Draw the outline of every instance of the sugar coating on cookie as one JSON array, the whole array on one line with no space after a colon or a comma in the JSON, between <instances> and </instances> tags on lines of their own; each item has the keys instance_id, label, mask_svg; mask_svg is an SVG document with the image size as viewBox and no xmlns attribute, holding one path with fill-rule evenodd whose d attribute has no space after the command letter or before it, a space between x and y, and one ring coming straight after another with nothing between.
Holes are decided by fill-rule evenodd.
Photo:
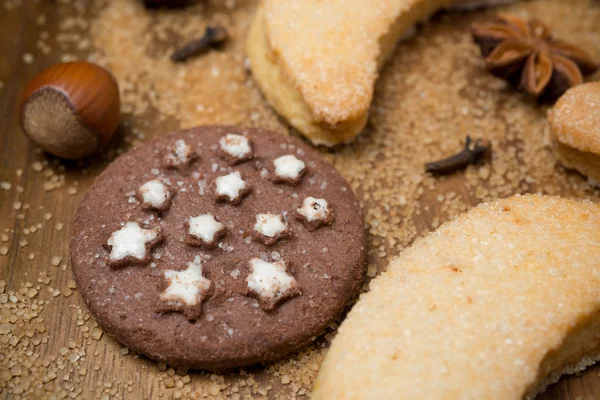
<instances>
[{"instance_id":1,"label":"sugar coating on cookie","mask_svg":"<svg viewBox=\"0 0 600 400\"><path fill-rule=\"evenodd\" d=\"M597 185L600 180L600 111L600 82L589 82L570 88L558 100L555 106L548 113L548 120L551 132L552 144L552 149L556 157L565 167L576 170L583 175L588 176L588 182Z\"/></svg>"},{"instance_id":2,"label":"sugar coating on cookie","mask_svg":"<svg viewBox=\"0 0 600 400\"><path fill-rule=\"evenodd\" d=\"M600 82L588 82L571 88L566 91L564 95L560 97L556 104L548 113L548 119L554 138L564 145L567 145L580 151L593 153L597 155L600 153Z\"/></svg>"},{"instance_id":3,"label":"sugar coating on cookie","mask_svg":"<svg viewBox=\"0 0 600 400\"><path fill-rule=\"evenodd\" d=\"M223 152L237 161L242 161L248 159L251 155L252 150L250 142L246 136L236 134L228 133L219 140L220 147Z\"/></svg>"},{"instance_id":4,"label":"sugar coating on cookie","mask_svg":"<svg viewBox=\"0 0 600 400\"><path fill-rule=\"evenodd\" d=\"M247 191L248 187L247 183L242 179L241 175L238 170L227 175L218 177L215 181L216 191L218 198L227 200L232 203L239 201L246 191Z\"/></svg>"},{"instance_id":5,"label":"sugar coating on cookie","mask_svg":"<svg viewBox=\"0 0 600 400\"><path fill-rule=\"evenodd\" d=\"M296 209L297 213L306 224L313 226L318 226L331 223L333 220L333 212L330 208L326 199L319 199L312 197L308 197L303 200L302 206Z\"/></svg>"},{"instance_id":6,"label":"sugar coating on cookie","mask_svg":"<svg viewBox=\"0 0 600 400\"><path fill-rule=\"evenodd\" d=\"M168 285L159 295L161 302L166 303L162 305L162 311L168 311L171 307L172 311L177 311L184 307L191 307L198 306L195 310L188 310L188 316L198 316L201 302L210 288L211 281L203 276L202 261L200 256L196 256L193 262L188 263L188 267L184 270L167 269L162 273Z\"/></svg>"},{"instance_id":7,"label":"sugar coating on cookie","mask_svg":"<svg viewBox=\"0 0 600 400\"><path fill-rule=\"evenodd\" d=\"M304 172L306 167L304 162L293 155L286 155L279 157L273 161L275 178L279 181L284 181L297 182L302 176Z\"/></svg>"},{"instance_id":8,"label":"sugar coating on cookie","mask_svg":"<svg viewBox=\"0 0 600 400\"><path fill-rule=\"evenodd\" d=\"M600 206L591 202L536 195L524 195L482 204L442 226L406 249L389 264L385 272L370 282L370 291L362 295L343 322L320 368L312 395L313 400L346 398L349 392L357 399L396 399L399 392L406 399L530 399L565 373L575 373L599 359L600 270L597 250L600 246Z\"/></svg>"},{"instance_id":9,"label":"sugar coating on cookie","mask_svg":"<svg viewBox=\"0 0 600 400\"><path fill-rule=\"evenodd\" d=\"M254 226L254 230L263 241L267 244L272 244L289 233L288 223L281 214L263 213L256 215L256 221Z\"/></svg>"},{"instance_id":10,"label":"sugar coating on cookie","mask_svg":"<svg viewBox=\"0 0 600 400\"><path fill-rule=\"evenodd\" d=\"M215 241L215 239L221 236L225 230L225 225L215 219L215 217L211 214L204 214L194 217L190 217L188 221L188 233L189 235L207 245L212 245Z\"/></svg>"},{"instance_id":11,"label":"sugar coating on cookie","mask_svg":"<svg viewBox=\"0 0 600 400\"><path fill-rule=\"evenodd\" d=\"M153 179L145 183L139 188L138 193L143 204L147 208L165 211L169 207L171 199L171 195L168 188L158 179Z\"/></svg>"},{"instance_id":12,"label":"sugar coating on cookie","mask_svg":"<svg viewBox=\"0 0 600 400\"><path fill-rule=\"evenodd\" d=\"M273 309L278 302L284 299L298 295L300 292L300 288L293 276L288 273L286 263L281 260L270 263L259 258L254 258L249 261L251 272L246 280L249 291L258 298L263 309Z\"/></svg>"},{"instance_id":13,"label":"sugar coating on cookie","mask_svg":"<svg viewBox=\"0 0 600 400\"><path fill-rule=\"evenodd\" d=\"M166 155L164 161L166 166L175 168L180 169L188 167L193 160L197 157L191 146L181 139L176 140L174 144L168 147Z\"/></svg>"},{"instance_id":14,"label":"sugar coating on cookie","mask_svg":"<svg viewBox=\"0 0 600 400\"><path fill-rule=\"evenodd\" d=\"M111 249L109 257L109 264L116 265L125 262L130 258L135 262L140 263L146 262L149 257L149 249L160 237L160 228L146 229L141 228L137 222L128 222L120 229L112 233L107 242Z\"/></svg>"}]
</instances>

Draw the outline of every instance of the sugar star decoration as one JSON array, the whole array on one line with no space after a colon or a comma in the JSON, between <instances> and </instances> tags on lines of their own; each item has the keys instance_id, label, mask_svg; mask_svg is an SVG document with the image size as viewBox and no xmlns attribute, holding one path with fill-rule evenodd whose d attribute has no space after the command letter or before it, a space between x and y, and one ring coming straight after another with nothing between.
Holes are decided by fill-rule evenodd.
<instances>
[{"instance_id":1,"label":"sugar star decoration","mask_svg":"<svg viewBox=\"0 0 600 400\"><path fill-rule=\"evenodd\" d=\"M254 225L254 237L266 245L271 245L275 243L280 239L290 235L290 231L287 223L281 214L274 214L269 213L265 214L256 214L256 222Z\"/></svg>"},{"instance_id":2,"label":"sugar star decoration","mask_svg":"<svg viewBox=\"0 0 600 400\"><path fill-rule=\"evenodd\" d=\"M287 222L281 214L263 213L265 214L257 214L253 232L256 239L267 245L272 245L284 237L289 236L290 232Z\"/></svg>"},{"instance_id":3,"label":"sugar star decoration","mask_svg":"<svg viewBox=\"0 0 600 400\"><path fill-rule=\"evenodd\" d=\"M171 204L172 195L169 189L158 179L148 181L139 187L138 196L141 201L144 208L163 212L168 210Z\"/></svg>"},{"instance_id":4,"label":"sugar star decoration","mask_svg":"<svg viewBox=\"0 0 600 400\"><path fill-rule=\"evenodd\" d=\"M227 134L219 139L220 148L223 154L230 164L236 164L248 160L252 157L252 150L250 140L244 136L236 134Z\"/></svg>"},{"instance_id":5,"label":"sugar star decoration","mask_svg":"<svg viewBox=\"0 0 600 400\"><path fill-rule=\"evenodd\" d=\"M239 204L244 196L249 192L249 186L242 178L240 173L236 171L224 176L216 177L215 184L215 189L218 201L225 201L235 205Z\"/></svg>"},{"instance_id":6,"label":"sugar star decoration","mask_svg":"<svg viewBox=\"0 0 600 400\"><path fill-rule=\"evenodd\" d=\"M193 262L188 263L187 269L181 271L170 269L164 271L164 277L168 286L159 294L160 304L157 311L164 313L167 312L180 312L186 316L189 320L195 320L200 317L202 301L207 297L212 282L203 276L203 271L201 257L197 255Z\"/></svg>"},{"instance_id":7,"label":"sugar star decoration","mask_svg":"<svg viewBox=\"0 0 600 400\"><path fill-rule=\"evenodd\" d=\"M312 197L308 197L303 200L302 206L296 210L298 219L306 226L308 230L312 231L321 226L331 224L333 221L333 212L329 206L328 202L324 199L319 199Z\"/></svg>"},{"instance_id":8,"label":"sugar star decoration","mask_svg":"<svg viewBox=\"0 0 600 400\"><path fill-rule=\"evenodd\" d=\"M492 73L513 83L526 92L536 97L543 97L553 101L560 97L568 88L583 83L583 75L591 74L599 69L600 63L583 50L575 45L558 40L552 36L550 28L538 20L532 19L528 21L513 15L499 14L495 21L487 24L474 24L472 28L473 37L479 45L487 67Z\"/></svg>"},{"instance_id":9,"label":"sugar star decoration","mask_svg":"<svg viewBox=\"0 0 600 400\"><path fill-rule=\"evenodd\" d=\"M286 155L278 158L273 161L274 172L273 179L274 183L287 183L293 185L298 184L306 171L306 167L304 162L293 155Z\"/></svg>"},{"instance_id":10,"label":"sugar star decoration","mask_svg":"<svg viewBox=\"0 0 600 400\"><path fill-rule=\"evenodd\" d=\"M150 260L150 249L152 248L162 240L160 228L146 229L141 228L137 222L127 222L120 230L113 232L107 242L110 252L108 260L108 264L113 268L131 265L146 265Z\"/></svg>"},{"instance_id":11,"label":"sugar star decoration","mask_svg":"<svg viewBox=\"0 0 600 400\"><path fill-rule=\"evenodd\" d=\"M226 228L224 224L216 220L212 214L205 214L195 217L190 217L187 223L188 230L186 239L186 243L195 246L201 246L207 248L214 248L218 239L226 234Z\"/></svg>"},{"instance_id":12,"label":"sugar star decoration","mask_svg":"<svg viewBox=\"0 0 600 400\"><path fill-rule=\"evenodd\" d=\"M167 167L174 168L180 170L188 168L192 161L198 157L190 145L188 145L184 140L180 139L176 140L174 144L169 146L165 155L163 163Z\"/></svg>"},{"instance_id":13,"label":"sugar star decoration","mask_svg":"<svg viewBox=\"0 0 600 400\"><path fill-rule=\"evenodd\" d=\"M295 278L287 272L287 264L282 260L271 263L265 261L259 258L254 258L249 261L251 272L247 278L248 294L257 298L262 309L267 310L272 310L279 302L296 296L302 293Z\"/></svg>"}]
</instances>

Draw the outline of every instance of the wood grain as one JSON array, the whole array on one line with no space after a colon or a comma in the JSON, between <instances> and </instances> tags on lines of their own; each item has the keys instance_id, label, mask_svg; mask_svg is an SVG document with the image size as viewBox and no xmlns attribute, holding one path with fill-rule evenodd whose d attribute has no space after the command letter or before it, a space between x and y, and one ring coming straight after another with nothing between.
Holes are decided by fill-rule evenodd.
<instances>
[{"instance_id":1,"label":"wood grain","mask_svg":"<svg viewBox=\"0 0 600 400\"><path fill-rule=\"evenodd\" d=\"M54 51L45 56L37 56L36 44L42 31L48 32L50 39L58 32L58 23L71 13L77 14L75 5L84 7L89 3L83 1L72 5L68 2L33 1L8 11L0 7L0 47L3 51L0 66L0 182L10 182L10 190L0 189L0 234L8 235L8 241L0 243L8 248L7 255L0 255L0 279L7 283L3 293L16 292L27 282L38 289L33 301L44 301L43 308L32 324L24 323L25 327L44 327L44 332L35 332L30 339L25 328L17 347L9 346L7 336L0 334L0 394L5 398L19 397L15 387L23 387L30 393L29 398L66 395L84 398L139 398L224 396L224 388L237 382L239 393L260 398L277 398L304 397L298 387L280 383L281 379L258 367L249 368L245 376L235 373L221 377L200 372L174 374L164 367L142 357L130 354L105 334L97 341L92 334L96 327L77 292L68 295L72 275L69 268L61 268L68 263L68 244L71 223L77 206L86 189L108 160L100 157L80 163L64 163L42 153L25 138L20 129L16 109L20 94L28 80L42 69L60 60L60 51ZM591 367L580 375L565 377L538 398L546 400L600 399L600 367ZM457 175L436 187L440 194L453 190L474 205L479 201L469 191L462 177ZM434 191L419 200L433 205L429 211L422 210L413 222L419 232L430 230L432 218L437 217ZM178 122L160 119L156 110L147 112L146 122L160 132L178 128ZM47 170L64 180L64 185L51 191L45 190L44 186L51 178ZM139 120L125 114L125 123L121 129L120 137L126 136ZM17 358L26 365L28 360L39 367L31 373L16 369ZM11 315L16 315L14 306L9 312L5 304L1 304L0 324L6 323ZM25 295L16 304L31 312L31 300ZM239 383L248 379L250 374L258 384L250 388ZM291 357L301 363L304 357L310 357L310 350ZM30 65L23 60L25 52L36 55ZM52 280L47 284L37 282L41 274L46 274ZM51 266L54 257L61 257L61 266ZM57 371L57 378L48 379L48 371ZM29 228L39 223L42 227L32 233ZM37 17L45 15L45 24L40 24ZM55 297L48 289L61 291ZM43 170L39 172L37 162L43 163ZM112 148L121 146L118 138ZM47 343L34 343L46 337ZM322 339L311 350L326 342ZM367 206L369 197L362 193ZM5 0L5 5L19 2ZM59 46L48 39L50 46ZM13 376L18 371L20 379Z\"/></svg>"}]
</instances>

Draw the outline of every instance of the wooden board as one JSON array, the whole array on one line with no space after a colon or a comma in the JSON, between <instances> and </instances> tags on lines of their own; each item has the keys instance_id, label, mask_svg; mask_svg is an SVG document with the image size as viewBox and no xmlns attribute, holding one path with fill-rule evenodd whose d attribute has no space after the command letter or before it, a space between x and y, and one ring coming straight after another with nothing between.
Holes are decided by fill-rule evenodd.
<instances>
[{"instance_id":1,"label":"wooden board","mask_svg":"<svg viewBox=\"0 0 600 400\"><path fill-rule=\"evenodd\" d=\"M175 370L130 353L98 329L73 285L68 260L68 243L72 219L82 195L102 168L122 150L170 130L198 124L224 122L268 127L287 134L290 130L267 105L244 67L244 34L255 6L255 1L215 1L179 9L147 10L134 0L67 0L45 1L0 0L0 12L0 180L0 392L5 398L63 396L88 398L211 397L307 398L327 344L334 335L335 323L325 335L296 355L271 365L223 375ZM401 45L381 76L368 129L356 143L323 154L339 168L357 192L365 209L370 248L368 275L373 277L390 259L415 239L478 202L518 193L535 192L598 199L598 194L582 177L558 168L544 142L546 110L486 73L466 29L473 20L485 20L492 14L481 12L472 14L443 14L421 29L416 37ZM118 136L104 154L82 162L63 162L40 152L21 132L15 111L25 83L42 69L58 61L89 56L111 68L122 83L124 120ZM539 16L559 31L599 56L600 6L589 1L538 0L514 6L513 10ZM457 151L466 134L491 138L495 147L493 158L481 167L438 180L421 172L423 163ZM179 66L170 65L168 54L178 43L201 34L207 23L221 23L230 29L233 40L223 49ZM593 367L578 376L565 377L541 395L541 399L600 399L599 367Z\"/></svg>"}]
</instances>

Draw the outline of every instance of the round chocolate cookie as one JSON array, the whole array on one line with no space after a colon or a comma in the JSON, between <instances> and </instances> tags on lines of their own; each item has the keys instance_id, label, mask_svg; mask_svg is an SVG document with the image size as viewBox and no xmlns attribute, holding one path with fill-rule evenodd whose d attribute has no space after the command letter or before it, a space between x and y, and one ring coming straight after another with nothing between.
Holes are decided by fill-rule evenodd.
<instances>
[{"instance_id":1,"label":"round chocolate cookie","mask_svg":"<svg viewBox=\"0 0 600 400\"><path fill-rule=\"evenodd\" d=\"M343 177L315 151L294 138L283 136L269 131L228 126L208 126L173 133L136 148L117 159L98 178L86 194L77 212L70 244L72 265L77 285L91 312L106 332L131 349L172 365L213 370L222 370L276 359L303 346L316 337L339 314L362 281L366 252L362 216L358 201Z\"/></svg>"}]
</instances>

